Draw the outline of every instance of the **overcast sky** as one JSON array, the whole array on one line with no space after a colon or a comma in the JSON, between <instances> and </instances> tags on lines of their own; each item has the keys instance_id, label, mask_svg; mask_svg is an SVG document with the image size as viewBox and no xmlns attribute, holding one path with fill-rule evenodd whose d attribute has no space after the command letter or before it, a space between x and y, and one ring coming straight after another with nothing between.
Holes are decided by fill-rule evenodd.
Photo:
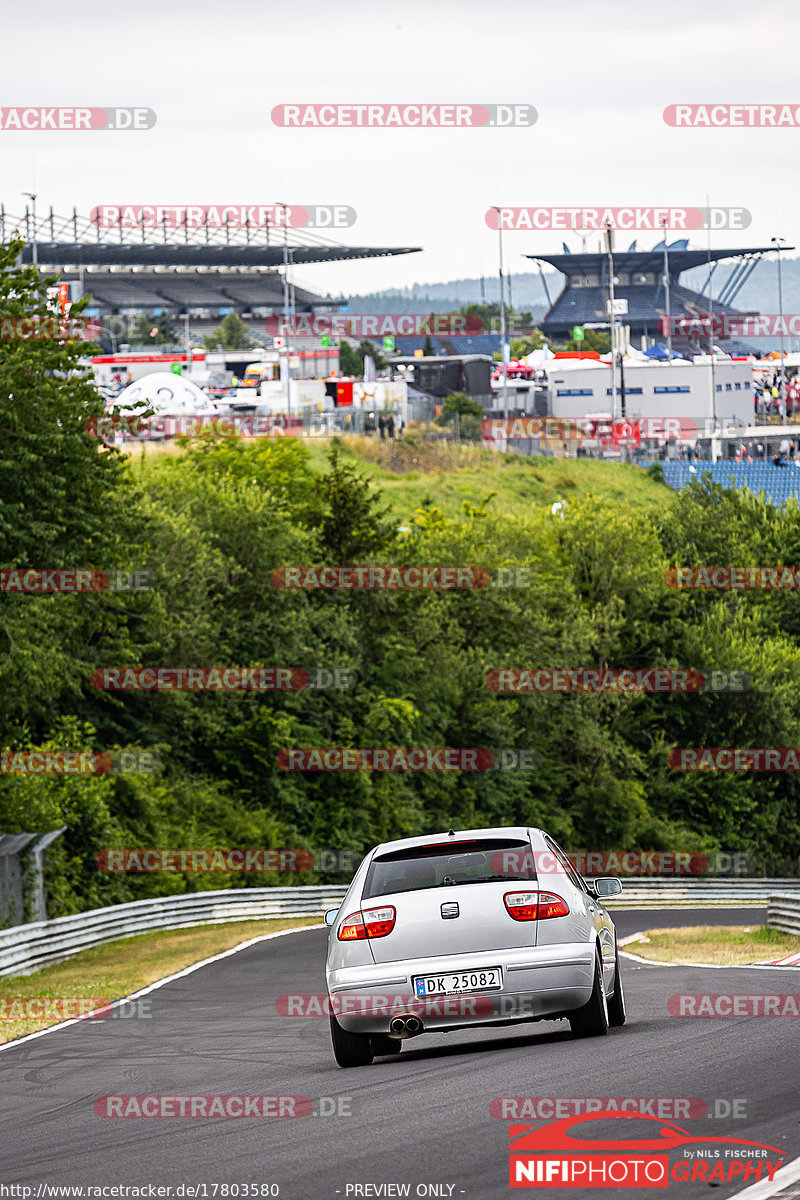
<instances>
[{"instance_id":1,"label":"overcast sky","mask_svg":"<svg viewBox=\"0 0 800 1200\"><path fill-rule=\"evenodd\" d=\"M625 0L613 3L462 0L445 5L411 2L400 5L305 3L266 5L255 0L83 6L44 1L5 7L2 105L143 105L157 111L157 126L142 132L0 132L0 199L12 214L24 210L22 191L37 191L39 211L88 213L95 205L113 203L348 204L357 210L357 224L335 237L351 245L422 246L423 252L402 258L301 268L295 280L325 293L360 292L497 272L497 234L486 227L484 214L491 205L706 205L742 205L754 218L746 233L714 233L712 246L765 245L775 234L800 247L798 180L800 129L675 129L664 124L663 109L671 103L785 103L800 106L800 11L794 0L679 0L668 6ZM540 114L534 127L514 129L287 129L274 127L269 113L277 103L532 103ZM532 269L522 254L580 248L574 234L509 232L504 237L507 268L515 273ZM654 245L657 233L619 236L622 249L637 235L641 246Z\"/></svg>"}]
</instances>

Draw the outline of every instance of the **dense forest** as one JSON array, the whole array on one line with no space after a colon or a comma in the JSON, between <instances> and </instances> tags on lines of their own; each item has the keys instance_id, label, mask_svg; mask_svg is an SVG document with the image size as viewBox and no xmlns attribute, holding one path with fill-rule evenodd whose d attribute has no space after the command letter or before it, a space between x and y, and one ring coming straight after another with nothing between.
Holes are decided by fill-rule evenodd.
<instances>
[{"instance_id":1,"label":"dense forest","mask_svg":"<svg viewBox=\"0 0 800 1200\"><path fill-rule=\"evenodd\" d=\"M225 847L365 850L379 840L449 828L525 823L543 825L568 849L744 850L777 873L797 872L800 826L797 773L674 770L668 759L674 747L788 747L800 745L800 607L794 592L682 590L667 586L668 569L684 564L800 564L800 512L793 504L783 512L748 494L695 483L654 515L626 503L582 494L556 511L532 504L524 517L466 500L458 519L429 502L400 530L350 447L334 442L321 473L301 439L204 439L145 462L98 443L85 423L103 411L89 373L78 364L84 345L51 339L0 342L0 569L84 568L106 573L147 571L148 588L48 594L0 593L0 747L7 753L29 750L147 750L161 764L156 771L70 775L0 774L0 833L67 828L47 854L50 916L149 895L217 887L317 882L321 872L115 874L98 870L94 859L110 847ZM746 673L747 690L678 693L504 694L487 686L487 675L503 669L665 668ZM304 772L285 770L279 752L294 747L518 748L532 753L526 770ZM348 686L259 691L104 690L96 686L98 669L154 667L340 670ZM298 565L480 566L492 575L492 586L456 590L314 590L277 587L272 572ZM0 318L47 314L43 285L34 269L15 267L19 245L0 248Z\"/></svg>"}]
</instances>

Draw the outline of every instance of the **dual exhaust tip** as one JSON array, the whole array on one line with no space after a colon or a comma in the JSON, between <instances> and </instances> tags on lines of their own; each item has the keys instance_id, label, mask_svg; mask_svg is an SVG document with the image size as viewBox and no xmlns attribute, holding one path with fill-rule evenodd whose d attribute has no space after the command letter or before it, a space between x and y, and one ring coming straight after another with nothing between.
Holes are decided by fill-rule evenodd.
<instances>
[{"instance_id":1,"label":"dual exhaust tip","mask_svg":"<svg viewBox=\"0 0 800 1200\"><path fill-rule=\"evenodd\" d=\"M423 1032L423 1025L421 1019L415 1014L399 1014L392 1018L389 1024L390 1035L399 1038L407 1038L415 1036Z\"/></svg>"}]
</instances>

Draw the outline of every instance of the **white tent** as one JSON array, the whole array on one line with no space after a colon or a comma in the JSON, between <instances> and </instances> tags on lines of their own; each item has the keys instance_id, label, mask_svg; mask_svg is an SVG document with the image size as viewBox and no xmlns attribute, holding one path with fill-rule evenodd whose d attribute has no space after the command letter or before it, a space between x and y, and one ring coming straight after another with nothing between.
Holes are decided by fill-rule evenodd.
<instances>
[{"instance_id":1,"label":"white tent","mask_svg":"<svg viewBox=\"0 0 800 1200\"><path fill-rule=\"evenodd\" d=\"M202 415L213 414L218 410L210 398L191 380L170 372L160 371L144 376L127 386L111 404L122 411L146 411L142 404L163 416Z\"/></svg>"},{"instance_id":2,"label":"white tent","mask_svg":"<svg viewBox=\"0 0 800 1200\"><path fill-rule=\"evenodd\" d=\"M538 369L542 368L545 364L554 358L553 352L546 346L533 351L521 359L522 362L531 367Z\"/></svg>"}]
</instances>

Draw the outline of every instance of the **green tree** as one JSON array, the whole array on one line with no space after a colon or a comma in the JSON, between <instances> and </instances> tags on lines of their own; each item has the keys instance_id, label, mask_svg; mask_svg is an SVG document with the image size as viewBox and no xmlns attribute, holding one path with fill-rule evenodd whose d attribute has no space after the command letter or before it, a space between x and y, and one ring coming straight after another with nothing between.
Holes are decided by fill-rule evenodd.
<instances>
[{"instance_id":1,"label":"green tree","mask_svg":"<svg viewBox=\"0 0 800 1200\"><path fill-rule=\"evenodd\" d=\"M367 556L384 550L394 539L394 523L387 519L389 508L380 508L381 497L366 478L358 473L353 464L343 464L340 438L334 438L328 454L330 470L318 478L314 491L326 505L327 510L321 521L320 530L322 547L329 561L337 565L355 563Z\"/></svg>"},{"instance_id":2,"label":"green tree","mask_svg":"<svg viewBox=\"0 0 800 1200\"><path fill-rule=\"evenodd\" d=\"M339 345L339 366L343 375L348 376L359 376L363 374L363 358L359 356L358 351L342 338Z\"/></svg>"},{"instance_id":3,"label":"green tree","mask_svg":"<svg viewBox=\"0 0 800 1200\"><path fill-rule=\"evenodd\" d=\"M131 344L140 345L156 344L161 345L176 345L180 340L171 316L165 312L153 317L141 314L135 318L132 324L129 336Z\"/></svg>"},{"instance_id":4,"label":"green tree","mask_svg":"<svg viewBox=\"0 0 800 1200\"><path fill-rule=\"evenodd\" d=\"M454 427L456 416L458 414L459 437L464 440L476 441L480 439L480 422L484 419L485 411L479 401L462 392L454 392L447 396L443 403L441 413L436 419L437 424L444 427Z\"/></svg>"},{"instance_id":5,"label":"green tree","mask_svg":"<svg viewBox=\"0 0 800 1200\"><path fill-rule=\"evenodd\" d=\"M32 340L3 340L0 356L0 422L4 431L0 453L0 561L4 566L113 564L125 561L127 540L136 524L124 516L130 501L120 454L102 447L90 422L105 412L90 371L85 365L86 342L38 337ZM36 268L16 266L22 242L0 247L0 320L34 316L43 322L53 317L47 306L46 289L53 279L41 276ZM73 307L71 317L79 318L83 305Z\"/></svg>"},{"instance_id":6,"label":"green tree","mask_svg":"<svg viewBox=\"0 0 800 1200\"><path fill-rule=\"evenodd\" d=\"M607 354L610 350L611 338L610 331L589 329L585 329L583 341L576 341L568 338L563 345L563 349L570 351L595 351L600 354Z\"/></svg>"},{"instance_id":7,"label":"green tree","mask_svg":"<svg viewBox=\"0 0 800 1200\"><path fill-rule=\"evenodd\" d=\"M225 349L229 350L250 349L257 345L250 336L246 324L237 313L233 312L225 315L221 322L210 334L204 336L204 345L207 350Z\"/></svg>"},{"instance_id":8,"label":"green tree","mask_svg":"<svg viewBox=\"0 0 800 1200\"><path fill-rule=\"evenodd\" d=\"M339 343L340 369L343 375L361 377L364 373L364 360L366 356L372 357L375 362L376 369L381 370L385 369L388 363L376 344L368 339L363 339L355 349L343 338Z\"/></svg>"}]
</instances>

